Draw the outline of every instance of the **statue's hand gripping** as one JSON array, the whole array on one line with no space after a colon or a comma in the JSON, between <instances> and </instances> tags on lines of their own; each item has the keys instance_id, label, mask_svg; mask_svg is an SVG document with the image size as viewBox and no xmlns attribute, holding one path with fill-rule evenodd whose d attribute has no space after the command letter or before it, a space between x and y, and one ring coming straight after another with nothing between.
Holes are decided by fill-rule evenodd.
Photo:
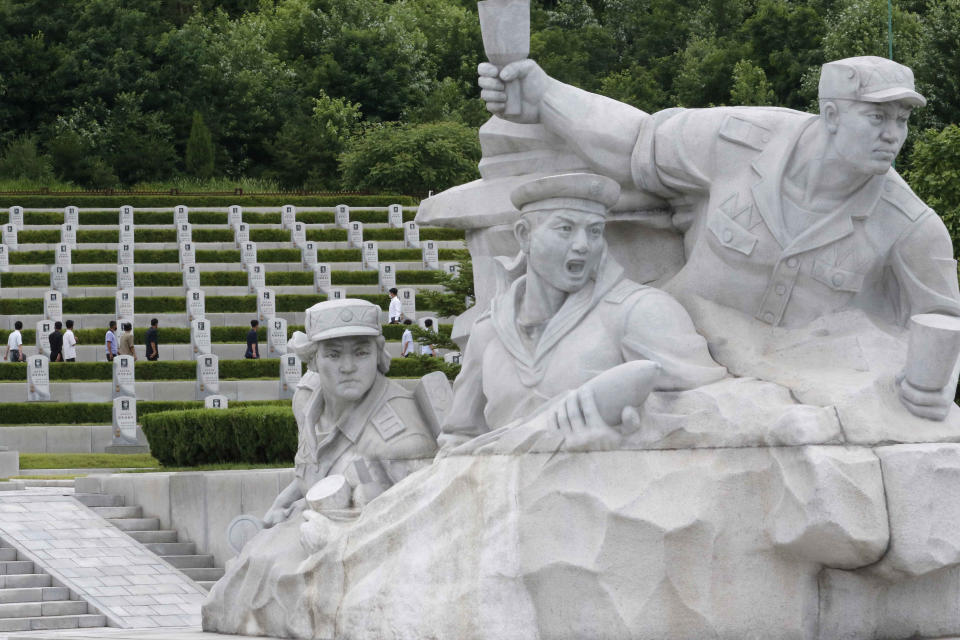
<instances>
[{"instance_id":1,"label":"statue's hand gripping","mask_svg":"<svg viewBox=\"0 0 960 640\"><path fill-rule=\"evenodd\" d=\"M478 66L479 84L481 90L481 98L485 101L488 111L502 118L519 123L539 123L541 103L552 79L530 58L508 64L501 69L488 62L483 62ZM520 83L521 106L518 115L506 115L508 95L506 89L506 84L511 82Z\"/></svg>"}]
</instances>

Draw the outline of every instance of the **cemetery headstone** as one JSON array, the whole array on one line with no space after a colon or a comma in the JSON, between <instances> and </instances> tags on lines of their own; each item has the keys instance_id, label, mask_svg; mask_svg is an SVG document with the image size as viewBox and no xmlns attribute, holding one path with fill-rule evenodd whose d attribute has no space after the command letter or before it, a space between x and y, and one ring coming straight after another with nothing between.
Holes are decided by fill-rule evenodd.
<instances>
[{"instance_id":1,"label":"cemetery headstone","mask_svg":"<svg viewBox=\"0 0 960 640\"><path fill-rule=\"evenodd\" d=\"M307 241L301 247L301 264L304 269L312 269L317 263L317 247L315 242Z\"/></svg>"},{"instance_id":2,"label":"cemetery headstone","mask_svg":"<svg viewBox=\"0 0 960 640\"><path fill-rule=\"evenodd\" d=\"M190 326L191 350L194 358L195 357L212 353L212 340L210 323L205 319L198 319L191 321Z\"/></svg>"},{"instance_id":3,"label":"cemetery headstone","mask_svg":"<svg viewBox=\"0 0 960 640\"><path fill-rule=\"evenodd\" d=\"M423 268L427 270L440 270L438 242L434 240L427 240L422 243L422 258Z\"/></svg>"},{"instance_id":4,"label":"cemetery headstone","mask_svg":"<svg viewBox=\"0 0 960 640\"><path fill-rule=\"evenodd\" d=\"M71 223L66 223L61 226L61 232L60 243L75 247L77 244L77 228L75 224Z\"/></svg>"},{"instance_id":5,"label":"cemetery headstone","mask_svg":"<svg viewBox=\"0 0 960 640\"><path fill-rule=\"evenodd\" d=\"M229 227L235 227L242 223L242 207L237 205L233 205L228 208L228 213L227 220Z\"/></svg>"},{"instance_id":6,"label":"cemetery headstone","mask_svg":"<svg viewBox=\"0 0 960 640\"><path fill-rule=\"evenodd\" d=\"M122 205L119 210L119 215L118 224L122 226L122 225L127 224L134 225L134 214L133 207L128 205Z\"/></svg>"},{"instance_id":7,"label":"cemetery headstone","mask_svg":"<svg viewBox=\"0 0 960 640\"><path fill-rule=\"evenodd\" d=\"M137 442L137 417L136 398L131 396L121 396L113 399L113 418L114 444L125 444Z\"/></svg>"},{"instance_id":8,"label":"cemetery headstone","mask_svg":"<svg viewBox=\"0 0 960 640\"><path fill-rule=\"evenodd\" d=\"M217 356L212 354L199 355L196 362L196 399L202 400L211 395L220 395L219 374L219 361Z\"/></svg>"},{"instance_id":9,"label":"cemetery headstone","mask_svg":"<svg viewBox=\"0 0 960 640\"><path fill-rule=\"evenodd\" d=\"M348 229L350 222L350 217L349 206L342 204L336 206L335 211L335 224L337 228L344 229Z\"/></svg>"},{"instance_id":10,"label":"cemetery headstone","mask_svg":"<svg viewBox=\"0 0 960 640\"><path fill-rule=\"evenodd\" d=\"M131 244L135 242L134 229L133 225L129 223L123 223L119 228L118 243L129 243Z\"/></svg>"},{"instance_id":11,"label":"cemetery headstone","mask_svg":"<svg viewBox=\"0 0 960 640\"><path fill-rule=\"evenodd\" d=\"M204 405L206 409L227 409L229 403L227 397L222 395L211 395L204 398Z\"/></svg>"},{"instance_id":12,"label":"cemetery headstone","mask_svg":"<svg viewBox=\"0 0 960 640\"><path fill-rule=\"evenodd\" d=\"M459 262L445 262L442 266L442 270L447 274L453 277L459 277L460 271L461 270Z\"/></svg>"},{"instance_id":13,"label":"cemetery headstone","mask_svg":"<svg viewBox=\"0 0 960 640\"><path fill-rule=\"evenodd\" d=\"M250 240L249 225L245 223L240 223L234 227L234 239L236 247L239 249Z\"/></svg>"},{"instance_id":14,"label":"cemetery headstone","mask_svg":"<svg viewBox=\"0 0 960 640\"><path fill-rule=\"evenodd\" d=\"M27 362L27 397L28 401L51 401L49 369L49 360L46 355L39 354L28 357Z\"/></svg>"},{"instance_id":15,"label":"cemetery headstone","mask_svg":"<svg viewBox=\"0 0 960 640\"><path fill-rule=\"evenodd\" d=\"M178 227L182 224L189 222L189 218L188 209L185 205L178 205L174 207L174 225L178 226Z\"/></svg>"},{"instance_id":16,"label":"cemetery headstone","mask_svg":"<svg viewBox=\"0 0 960 640\"><path fill-rule=\"evenodd\" d=\"M327 295L329 300L338 300L347 298L346 289L341 287L331 287L328 291Z\"/></svg>"},{"instance_id":17,"label":"cemetery headstone","mask_svg":"<svg viewBox=\"0 0 960 640\"><path fill-rule=\"evenodd\" d=\"M394 263L379 263L378 270L378 282L380 293L387 293L391 288L396 288L396 267Z\"/></svg>"},{"instance_id":18,"label":"cemetery headstone","mask_svg":"<svg viewBox=\"0 0 960 640\"><path fill-rule=\"evenodd\" d=\"M282 228L287 229L291 229L296 221L296 208L292 205L283 205L281 209L281 218Z\"/></svg>"},{"instance_id":19,"label":"cemetery headstone","mask_svg":"<svg viewBox=\"0 0 960 640\"><path fill-rule=\"evenodd\" d=\"M3 244L7 246L9 249L14 250L18 248L18 230L16 225L9 223L3 226L2 237Z\"/></svg>"},{"instance_id":20,"label":"cemetery headstone","mask_svg":"<svg viewBox=\"0 0 960 640\"><path fill-rule=\"evenodd\" d=\"M118 321L118 325L122 325L123 321L133 323L134 319L134 294L133 290L122 290L115 293L115 314Z\"/></svg>"},{"instance_id":21,"label":"cemetery headstone","mask_svg":"<svg viewBox=\"0 0 960 640\"><path fill-rule=\"evenodd\" d=\"M120 243L118 250L118 263L122 265L133 266L135 261L134 256L134 243Z\"/></svg>"},{"instance_id":22,"label":"cemetery headstone","mask_svg":"<svg viewBox=\"0 0 960 640\"><path fill-rule=\"evenodd\" d=\"M363 243L363 223L359 221L352 221L349 223L348 234L348 246L351 248L361 248Z\"/></svg>"},{"instance_id":23,"label":"cemetery headstone","mask_svg":"<svg viewBox=\"0 0 960 640\"><path fill-rule=\"evenodd\" d=\"M378 252L378 243L375 241L365 241L362 245L362 263L361 268L364 270L377 270L379 265Z\"/></svg>"},{"instance_id":24,"label":"cemetery headstone","mask_svg":"<svg viewBox=\"0 0 960 640\"><path fill-rule=\"evenodd\" d=\"M412 248L420 248L419 229L417 223L413 221L404 223L404 247L409 249Z\"/></svg>"},{"instance_id":25,"label":"cemetery headstone","mask_svg":"<svg viewBox=\"0 0 960 640\"><path fill-rule=\"evenodd\" d=\"M256 293L257 297L257 301L258 319L262 324L272 319L276 314L276 305L275 294L273 290L264 288L259 288Z\"/></svg>"},{"instance_id":26,"label":"cemetery headstone","mask_svg":"<svg viewBox=\"0 0 960 640\"><path fill-rule=\"evenodd\" d=\"M51 321L63 321L62 300L62 295L59 291L51 290L44 293L44 318Z\"/></svg>"},{"instance_id":27,"label":"cemetery headstone","mask_svg":"<svg viewBox=\"0 0 960 640\"><path fill-rule=\"evenodd\" d=\"M134 267L129 265L117 265L117 290L133 290L135 285L134 272Z\"/></svg>"},{"instance_id":28,"label":"cemetery headstone","mask_svg":"<svg viewBox=\"0 0 960 640\"><path fill-rule=\"evenodd\" d=\"M136 397L135 378L135 367L133 355L117 355L113 361L113 398L124 396L129 397Z\"/></svg>"},{"instance_id":29,"label":"cemetery headstone","mask_svg":"<svg viewBox=\"0 0 960 640\"><path fill-rule=\"evenodd\" d=\"M55 253L55 260L54 265L62 267L68 271L72 271L72 252L69 244L58 244Z\"/></svg>"},{"instance_id":30,"label":"cemetery headstone","mask_svg":"<svg viewBox=\"0 0 960 640\"><path fill-rule=\"evenodd\" d=\"M52 265L50 268L50 288L55 291L65 294L68 292L68 271L64 267L57 265Z\"/></svg>"},{"instance_id":31,"label":"cemetery headstone","mask_svg":"<svg viewBox=\"0 0 960 640\"><path fill-rule=\"evenodd\" d=\"M195 289L189 289L186 294L187 317L191 321L205 318L205 295L203 290Z\"/></svg>"},{"instance_id":32,"label":"cemetery headstone","mask_svg":"<svg viewBox=\"0 0 960 640\"><path fill-rule=\"evenodd\" d=\"M20 206L11 206L8 211L9 215L8 220L8 224L14 225L18 229L24 229L24 209Z\"/></svg>"},{"instance_id":33,"label":"cemetery headstone","mask_svg":"<svg viewBox=\"0 0 960 640\"><path fill-rule=\"evenodd\" d=\"M177 240L178 244L192 243L192 225L186 222L183 222L177 225Z\"/></svg>"},{"instance_id":34,"label":"cemetery headstone","mask_svg":"<svg viewBox=\"0 0 960 640\"><path fill-rule=\"evenodd\" d=\"M326 263L318 263L313 267L314 281L314 288L317 293L325 294L331 289L331 272L330 265Z\"/></svg>"},{"instance_id":35,"label":"cemetery headstone","mask_svg":"<svg viewBox=\"0 0 960 640\"><path fill-rule=\"evenodd\" d=\"M247 265L248 286L248 293L255 293L258 289L266 288L265 270L264 265L257 263L253 264Z\"/></svg>"},{"instance_id":36,"label":"cemetery headstone","mask_svg":"<svg viewBox=\"0 0 960 640\"><path fill-rule=\"evenodd\" d=\"M64 224L72 225L76 228L79 224L79 211L78 207L74 206L66 206L64 212Z\"/></svg>"},{"instance_id":37,"label":"cemetery headstone","mask_svg":"<svg viewBox=\"0 0 960 640\"><path fill-rule=\"evenodd\" d=\"M199 267L195 264L193 264L184 266L182 280L183 278L183 286L185 290L196 289L200 289L200 274Z\"/></svg>"},{"instance_id":38,"label":"cemetery headstone","mask_svg":"<svg viewBox=\"0 0 960 640\"><path fill-rule=\"evenodd\" d=\"M401 307L403 316L412 320L416 320L416 291L412 288L400 288L398 291L398 297L401 301Z\"/></svg>"},{"instance_id":39,"label":"cemetery headstone","mask_svg":"<svg viewBox=\"0 0 960 640\"><path fill-rule=\"evenodd\" d=\"M444 354L443 358L445 362L449 364L460 365L462 364L462 352L450 352L445 354Z\"/></svg>"},{"instance_id":40,"label":"cemetery headstone","mask_svg":"<svg viewBox=\"0 0 960 640\"><path fill-rule=\"evenodd\" d=\"M398 204L391 204L388 208L388 223L390 227L398 229L403 227L403 213L402 206Z\"/></svg>"},{"instance_id":41,"label":"cemetery headstone","mask_svg":"<svg viewBox=\"0 0 960 640\"><path fill-rule=\"evenodd\" d=\"M287 345L288 337L287 322L284 318L274 317L269 321L267 329L268 356L281 356L287 352Z\"/></svg>"},{"instance_id":42,"label":"cemetery headstone","mask_svg":"<svg viewBox=\"0 0 960 640\"><path fill-rule=\"evenodd\" d=\"M4 244L0 244L0 273L9 272L10 268L9 257L9 251L8 247Z\"/></svg>"},{"instance_id":43,"label":"cemetery headstone","mask_svg":"<svg viewBox=\"0 0 960 640\"><path fill-rule=\"evenodd\" d=\"M35 332L35 341L38 352L43 354L49 358L51 354L49 340L49 335L54 331L54 320L50 319L45 319L37 322Z\"/></svg>"},{"instance_id":44,"label":"cemetery headstone","mask_svg":"<svg viewBox=\"0 0 960 640\"><path fill-rule=\"evenodd\" d=\"M291 241L295 247L302 247L306 242L306 226L301 222L295 222L291 229Z\"/></svg>"},{"instance_id":45,"label":"cemetery headstone","mask_svg":"<svg viewBox=\"0 0 960 640\"><path fill-rule=\"evenodd\" d=\"M257 262L257 246L255 242L248 242L241 244L241 261L243 265L249 265Z\"/></svg>"},{"instance_id":46,"label":"cemetery headstone","mask_svg":"<svg viewBox=\"0 0 960 640\"><path fill-rule=\"evenodd\" d=\"M279 394L280 398L292 398L301 379L302 375L302 366L299 357L291 353L280 356L280 367Z\"/></svg>"},{"instance_id":47,"label":"cemetery headstone","mask_svg":"<svg viewBox=\"0 0 960 640\"><path fill-rule=\"evenodd\" d=\"M179 251L179 263L181 267L184 267L191 264L196 264L196 253L194 244L192 242L189 242L178 245Z\"/></svg>"}]
</instances>

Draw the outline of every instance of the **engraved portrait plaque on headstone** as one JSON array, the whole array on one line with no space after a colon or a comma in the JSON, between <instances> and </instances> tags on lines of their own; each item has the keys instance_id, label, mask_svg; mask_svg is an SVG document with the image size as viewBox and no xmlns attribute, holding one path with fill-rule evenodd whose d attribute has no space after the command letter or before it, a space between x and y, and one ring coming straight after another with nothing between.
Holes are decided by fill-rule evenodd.
<instances>
[{"instance_id":1,"label":"engraved portrait plaque on headstone","mask_svg":"<svg viewBox=\"0 0 960 640\"><path fill-rule=\"evenodd\" d=\"M296 222L292 225L291 232L291 241L295 247L302 247L306 242L306 226L301 222Z\"/></svg>"},{"instance_id":2,"label":"engraved portrait plaque on headstone","mask_svg":"<svg viewBox=\"0 0 960 640\"><path fill-rule=\"evenodd\" d=\"M35 341L38 352L44 354L49 358L51 353L49 339L49 335L54 331L54 320L50 319L46 319L37 321L35 331Z\"/></svg>"},{"instance_id":3,"label":"engraved portrait plaque on headstone","mask_svg":"<svg viewBox=\"0 0 960 640\"><path fill-rule=\"evenodd\" d=\"M296 208L292 205L283 205L281 209L281 220L282 228L287 229L292 229L293 225L296 221Z\"/></svg>"},{"instance_id":4,"label":"engraved portrait plaque on headstone","mask_svg":"<svg viewBox=\"0 0 960 640\"><path fill-rule=\"evenodd\" d=\"M197 289L189 289L186 293L187 316L189 321L205 318L205 296L204 291Z\"/></svg>"},{"instance_id":5,"label":"engraved portrait plaque on headstone","mask_svg":"<svg viewBox=\"0 0 960 640\"><path fill-rule=\"evenodd\" d=\"M409 249L412 248L420 248L419 227L415 221L404 222L404 247Z\"/></svg>"},{"instance_id":6,"label":"engraved portrait plaque on headstone","mask_svg":"<svg viewBox=\"0 0 960 640\"><path fill-rule=\"evenodd\" d=\"M401 306L403 316L412 320L416 320L416 291L412 288L400 288L398 291L398 297L401 301L402 308Z\"/></svg>"},{"instance_id":7,"label":"engraved portrait plaque on headstone","mask_svg":"<svg viewBox=\"0 0 960 640\"><path fill-rule=\"evenodd\" d=\"M178 227L182 224L189 222L189 218L188 209L185 205L178 205L174 207L174 225Z\"/></svg>"},{"instance_id":8,"label":"engraved portrait plaque on headstone","mask_svg":"<svg viewBox=\"0 0 960 640\"><path fill-rule=\"evenodd\" d=\"M74 206L66 206L64 212L64 224L72 225L75 229L79 224L79 211L78 207Z\"/></svg>"},{"instance_id":9,"label":"engraved portrait plaque on headstone","mask_svg":"<svg viewBox=\"0 0 960 640\"><path fill-rule=\"evenodd\" d=\"M50 268L50 288L63 294L68 293L68 271L63 266L53 265Z\"/></svg>"},{"instance_id":10,"label":"engraved portrait plaque on headstone","mask_svg":"<svg viewBox=\"0 0 960 640\"><path fill-rule=\"evenodd\" d=\"M337 228L344 229L348 229L350 222L350 213L349 206L344 204L336 205L335 212L335 224Z\"/></svg>"},{"instance_id":11,"label":"engraved portrait plaque on headstone","mask_svg":"<svg viewBox=\"0 0 960 640\"><path fill-rule=\"evenodd\" d=\"M241 223L234 227L234 238L235 244L238 249L250 240L249 225L245 223Z\"/></svg>"},{"instance_id":12,"label":"engraved portrait plaque on headstone","mask_svg":"<svg viewBox=\"0 0 960 640\"><path fill-rule=\"evenodd\" d=\"M446 363L451 364L458 365L462 364L462 352L450 352L445 354L444 354L443 358Z\"/></svg>"},{"instance_id":13,"label":"engraved portrait plaque on headstone","mask_svg":"<svg viewBox=\"0 0 960 640\"><path fill-rule=\"evenodd\" d=\"M299 357L291 353L280 356L280 369L279 392L280 398L292 398L301 379L302 375L302 366Z\"/></svg>"},{"instance_id":14,"label":"engraved portrait plaque on headstone","mask_svg":"<svg viewBox=\"0 0 960 640\"><path fill-rule=\"evenodd\" d=\"M177 225L177 240L178 244L192 243L192 225L186 222L184 222Z\"/></svg>"},{"instance_id":15,"label":"engraved portrait plaque on headstone","mask_svg":"<svg viewBox=\"0 0 960 640\"><path fill-rule=\"evenodd\" d=\"M303 268L312 270L317 263L317 246L315 242L307 241L301 248L301 264Z\"/></svg>"},{"instance_id":16,"label":"engraved portrait plaque on headstone","mask_svg":"<svg viewBox=\"0 0 960 640\"><path fill-rule=\"evenodd\" d=\"M341 287L331 287L328 291L327 295L329 300L336 300L345 299L347 296L346 289Z\"/></svg>"},{"instance_id":17,"label":"engraved portrait plaque on headstone","mask_svg":"<svg viewBox=\"0 0 960 640\"><path fill-rule=\"evenodd\" d=\"M202 400L210 395L219 395L220 391L219 380L219 364L218 357L212 354L205 354L197 357L196 366L196 396L198 400Z\"/></svg>"},{"instance_id":18,"label":"engraved portrait plaque on headstone","mask_svg":"<svg viewBox=\"0 0 960 640\"><path fill-rule=\"evenodd\" d=\"M267 328L268 356L279 356L284 354L287 350L288 333L287 328L287 322L284 318L275 317L268 322Z\"/></svg>"},{"instance_id":19,"label":"engraved portrait plaque on headstone","mask_svg":"<svg viewBox=\"0 0 960 640\"><path fill-rule=\"evenodd\" d=\"M134 228L132 224L126 223L119 226L118 243L129 243L131 244L135 242Z\"/></svg>"},{"instance_id":20,"label":"engraved portrait plaque on headstone","mask_svg":"<svg viewBox=\"0 0 960 640\"><path fill-rule=\"evenodd\" d=\"M257 263L247 265L248 287L248 293L255 293L259 289L266 287L265 270L264 265Z\"/></svg>"},{"instance_id":21,"label":"engraved portrait plaque on headstone","mask_svg":"<svg viewBox=\"0 0 960 640\"><path fill-rule=\"evenodd\" d=\"M442 264L442 270L448 275L455 277L459 277L460 271L460 264L457 262L446 262Z\"/></svg>"},{"instance_id":22,"label":"engraved portrait plaque on headstone","mask_svg":"<svg viewBox=\"0 0 960 640\"><path fill-rule=\"evenodd\" d=\"M276 315L276 307L275 294L272 289L261 288L256 291L257 301L258 318L261 323L266 322L271 319Z\"/></svg>"},{"instance_id":23,"label":"engraved portrait plaque on headstone","mask_svg":"<svg viewBox=\"0 0 960 640\"><path fill-rule=\"evenodd\" d=\"M133 290L122 290L115 293L115 314L118 319L118 325L124 321L133 323L134 317L134 294Z\"/></svg>"},{"instance_id":24,"label":"engraved portrait plaque on headstone","mask_svg":"<svg viewBox=\"0 0 960 640\"><path fill-rule=\"evenodd\" d=\"M20 206L11 206L8 211L9 215L8 220L8 224L15 226L18 230L24 228L24 209Z\"/></svg>"},{"instance_id":25,"label":"engraved portrait plaque on headstone","mask_svg":"<svg viewBox=\"0 0 960 640\"><path fill-rule=\"evenodd\" d=\"M137 440L137 417L136 398L131 396L121 396L113 399L113 420L114 444L124 444L135 443Z\"/></svg>"},{"instance_id":26,"label":"engraved portrait plaque on headstone","mask_svg":"<svg viewBox=\"0 0 960 640\"><path fill-rule=\"evenodd\" d=\"M362 259L362 263L361 268L364 270L377 270L379 265L378 252L378 243L375 241L364 241L362 245L362 251L361 255Z\"/></svg>"},{"instance_id":27,"label":"engraved portrait plaque on headstone","mask_svg":"<svg viewBox=\"0 0 960 640\"><path fill-rule=\"evenodd\" d=\"M325 294L331 289L331 272L330 265L326 263L318 263L313 267L314 281L314 288L317 293Z\"/></svg>"},{"instance_id":28,"label":"engraved portrait plaque on headstone","mask_svg":"<svg viewBox=\"0 0 960 640\"><path fill-rule=\"evenodd\" d=\"M134 243L121 243L118 248L118 264L130 266L132 267L135 261L134 256Z\"/></svg>"},{"instance_id":29,"label":"engraved portrait plaque on headstone","mask_svg":"<svg viewBox=\"0 0 960 640\"><path fill-rule=\"evenodd\" d=\"M72 247L75 247L77 243L77 228L75 224L71 223L66 223L61 226L61 232L60 241L62 244L66 244Z\"/></svg>"},{"instance_id":30,"label":"engraved portrait plaque on headstone","mask_svg":"<svg viewBox=\"0 0 960 640\"><path fill-rule=\"evenodd\" d=\"M423 268L427 270L440 270L438 242L434 240L427 240L422 243L422 258Z\"/></svg>"},{"instance_id":31,"label":"engraved portrait plaque on headstone","mask_svg":"<svg viewBox=\"0 0 960 640\"><path fill-rule=\"evenodd\" d=\"M8 223L9 224L3 225L2 238L3 244L5 245L10 249L14 250L18 248L18 230L16 225Z\"/></svg>"},{"instance_id":32,"label":"engraved portrait plaque on headstone","mask_svg":"<svg viewBox=\"0 0 960 640\"><path fill-rule=\"evenodd\" d=\"M133 290L135 285L134 272L134 267L129 265L117 265L117 290Z\"/></svg>"},{"instance_id":33,"label":"engraved portrait plaque on headstone","mask_svg":"<svg viewBox=\"0 0 960 640\"><path fill-rule=\"evenodd\" d=\"M199 267L195 264L187 265L183 268L183 274L182 278L183 282L183 286L185 290L196 289L200 289L200 272Z\"/></svg>"},{"instance_id":34,"label":"engraved portrait plaque on headstone","mask_svg":"<svg viewBox=\"0 0 960 640\"><path fill-rule=\"evenodd\" d=\"M229 403L227 397L222 395L211 395L204 398L204 405L206 409L227 409Z\"/></svg>"},{"instance_id":35,"label":"engraved portrait plaque on headstone","mask_svg":"<svg viewBox=\"0 0 960 640\"><path fill-rule=\"evenodd\" d=\"M196 264L196 256L195 245L191 242L179 244L179 263L181 267L193 264Z\"/></svg>"},{"instance_id":36,"label":"engraved portrait plaque on headstone","mask_svg":"<svg viewBox=\"0 0 960 640\"><path fill-rule=\"evenodd\" d=\"M49 361L46 355L37 354L27 358L27 401L51 401L49 369Z\"/></svg>"},{"instance_id":37,"label":"engraved portrait plaque on headstone","mask_svg":"<svg viewBox=\"0 0 960 640\"><path fill-rule=\"evenodd\" d=\"M130 355L116 355L113 361L113 398L124 396L131 397L136 397L135 381L134 358Z\"/></svg>"},{"instance_id":38,"label":"engraved portrait plaque on headstone","mask_svg":"<svg viewBox=\"0 0 960 640\"><path fill-rule=\"evenodd\" d=\"M66 244L57 244L55 252L55 260L54 265L62 267L68 271L72 271L72 253L70 245Z\"/></svg>"},{"instance_id":39,"label":"engraved portrait plaque on headstone","mask_svg":"<svg viewBox=\"0 0 960 640\"><path fill-rule=\"evenodd\" d=\"M403 213L402 206L398 204L391 204L388 208L388 223L390 227L398 229L403 227Z\"/></svg>"},{"instance_id":40,"label":"engraved portrait plaque on headstone","mask_svg":"<svg viewBox=\"0 0 960 640\"><path fill-rule=\"evenodd\" d=\"M359 221L352 221L349 223L348 234L348 246L351 248L361 248L363 243L363 223Z\"/></svg>"},{"instance_id":41,"label":"engraved portrait plaque on headstone","mask_svg":"<svg viewBox=\"0 0 960 640\"><path fill-rule=\"evenodd\" d=\"M62 300L62 294L58 291L47 290L44 295L44 315L45 319L53 321L63 321Z\"/></svg>"},{"instance_id":42,"label":"engraved portrait plaque on headstone","mask_svg":"<svg viewBox=\"0 0 960 640\"><path fill-rule=\"evenodd\" d=\"M205 319L198 319L191 321L190 326L191 350L193 357L210 354L212 351L212 333L210 323Z\"/></svg>"},{"instance_id":43,"label":"engraved portrait plaque on headstone","mask_svg":"<svg viewBox=\"0 0 960 640\"><path fill-rule=\"evenodd\" d=\"M228 213L227 220L229 227L235 227L242 223L242 207L236 205L231 205L228 209Z\"/></svg>"},{"instance_id":44,"label":"engraved portrait plaque on headstone","mask_svg":"<svg viewBox=\"0 0 960 640\"><path fill-rule=\"evenodd\" d=\"M257 262L257 246L255 242L248 242L241 244L241 262L245 265L249 265Z\"/></svg>"},{"instance_id":45,"label":"engraved portrait plaque on headstone","mask_svg":"<svg viewBox=\"0 0 960 640\"><path fill-rule=\"evenodd\" d=\"M126 205L122 205L119 210L119 215L118 224L122 226L122 225L127 224L134 225L134 211L132 206Z\"/></svg>"},{"instance_id":46,"label":"engraved portrait plaque on headstone","mask_svg":"<svg viewBox=\"0 0 960 640\"><path fill-rule=\"evenodd\" d=\"M380 293L386 293L392 288L396 287L396 267L394 263L380 263L378 266L378 282Z\"/></svg>"}]
</instances>

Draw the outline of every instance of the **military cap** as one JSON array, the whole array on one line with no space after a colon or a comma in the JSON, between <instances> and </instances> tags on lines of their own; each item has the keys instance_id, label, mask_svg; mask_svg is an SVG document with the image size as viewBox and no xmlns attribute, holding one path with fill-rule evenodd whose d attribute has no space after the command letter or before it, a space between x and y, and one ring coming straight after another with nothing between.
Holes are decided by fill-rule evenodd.
<instances>
[{"instance_id":1,"label":"military cap","mask_svg":"<svg viewBox=\"0 0 960 640\"><path fill-rule=\"evenodd\" d=\"M903 100L914 106L924 106L927 100L915 90L914 74L910 68L888 59L874 56L860 56L829 62L823 65L819 85L819 98L823 100L836 99L844 99L876 103Z\"/></svg>"},{"instance_id":2,"label":"military cap","mask_svg":"<svg viewBox=\"0 0 960 640\"><path fill-rule=\"evenodd\" d=\"M620 187L617 182L607 177L591 173L580 172L556 175L539 178L522 184L511 192L511 200L516 208L522 212L562 209L570 209L593 213L605 216L612 205L619 199Z\"/></svg>"},{"instance_id":3,"label":"military cap","mask_svg":"<svg viewBox=\"0 0 960 640\"><path fill-rule=\"evenodd\" d=\"M376 336L381 334L380 307L366 300L346 298L338 300L330 300L316 304L306 310L305 327L306 338L312 342L347 336Z\"/></svg>"}]
</instances>

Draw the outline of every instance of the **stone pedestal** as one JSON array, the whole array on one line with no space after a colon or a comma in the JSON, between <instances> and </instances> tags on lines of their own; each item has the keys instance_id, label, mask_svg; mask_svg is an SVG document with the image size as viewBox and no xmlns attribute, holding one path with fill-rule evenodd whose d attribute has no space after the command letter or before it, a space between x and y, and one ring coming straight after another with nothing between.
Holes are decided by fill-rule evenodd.
<instances>
[{"instance_id":1,"label":"stone pedestal","mask_svg":"<svg viewBox=\"0 0 960 640\"><path fill-rule=\"evenodd\" d=\"M8 478L12 476L19 475L19 453L16 451L11 451L6 447L0 445L0 478Z\"/></svg>"}]
</instances>

